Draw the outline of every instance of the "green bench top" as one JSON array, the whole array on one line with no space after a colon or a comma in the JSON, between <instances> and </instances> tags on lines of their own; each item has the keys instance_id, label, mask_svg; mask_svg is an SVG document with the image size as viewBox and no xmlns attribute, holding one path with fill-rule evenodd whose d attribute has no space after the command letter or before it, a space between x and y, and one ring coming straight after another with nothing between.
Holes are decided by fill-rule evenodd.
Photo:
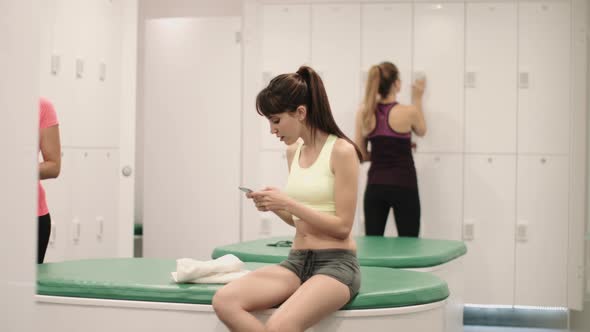
<instances>
[{"instance_id":1,"label":"green bench top","mask_svg":"<svg viewBox=\"0 0 590 332\"><path fill-rule=\"evenodd\" d=\"M203 304L210 304L215 291L224 285L217 284L176 284L172 279L170 273L176 270L176 261L171 259L129 258L114 258L110 259L95 259L38 264L37 281L37 295L124 300ZM449 293L446 282L429 273L373 267L361 267L362 280L359 295L344 309L366 309L400 307L438 302L448 297ZM258 263L246 263L246 269L253 270L270 264Z\"/></svg>"},{"instance_id":2,"label":"green bench top","mask_svg":"<svg viewBox=\"0 0 590 332\"><path fill-rule=\"evenodd\" d=\"M399 237L359 236L355 238L357 245L357 255L361 266L369 266L395 268L422 268L440 265L465 254L467 249L464 243L460 241ZM217 258L226 254L233 254L246 262L279 263L287 257L290 247L278 246L269 246L269 244L282 244L286 241L292 240L292 237L272 237L268 238L232 244L215 248L212 254L212 258Z\"/></svg>"}]
</instances>

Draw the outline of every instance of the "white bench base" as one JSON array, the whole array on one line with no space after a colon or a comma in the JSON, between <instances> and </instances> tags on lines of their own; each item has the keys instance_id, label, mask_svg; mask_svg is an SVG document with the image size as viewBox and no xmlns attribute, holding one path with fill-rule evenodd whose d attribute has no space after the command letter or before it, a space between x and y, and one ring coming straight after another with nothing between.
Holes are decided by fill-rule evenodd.
<instances>
[{"instance_id":1,"label":"white bench base","mask_svg":"<svg viewBox=\"0 0 590 332\"><path fill-rule=\"evenodd\" d=\"M410 268L405 270L431 273L447 282L450 295L447 300L446 311L446 332L462 332L463 330L464 293L464 271L463 267L464 261L464 256L461 256L443 264L426 268Z\"/></svg>"},{"instance_id":2,"label":"white bench base","mask_svg":"<svg viewBox=\"0 0 590 332\"><path fill-rule=\"evenodd\" d=\"M36 320L50 327L52 331L69 332L102 332L106 331L141 332L155 331L194 332L228 332L227 328L218 320L211 305L206 305L137 301L95 299L36 295ZM445 332L446 308L446 300L429 304L396 308L357 310L342 310L331 315L312 328L307 332L353 332L364 331L379 332L383 331L434 332ZM263 321L267 320L274 310L264 310L255 315Z\"/></svg>"}]
</instances>

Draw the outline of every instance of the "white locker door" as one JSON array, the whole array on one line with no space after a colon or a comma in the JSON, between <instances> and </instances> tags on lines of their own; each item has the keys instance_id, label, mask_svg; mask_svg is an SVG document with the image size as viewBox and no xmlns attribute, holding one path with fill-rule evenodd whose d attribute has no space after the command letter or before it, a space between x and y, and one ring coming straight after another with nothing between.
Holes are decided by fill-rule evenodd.
<instances>
[{"instance_id":1,"label":"white locker door","mask_svg":"<svg viewBox=\"0 0 590 332\"><path fill-rule=\"evenodd\" d=\"M95 207L99 201L96 188L98 182L105 181L94 176L99 171L98 150L94 149L80 148L82 149L73 149L71 153L75 167L71 172L72 197L71 201L72 207L72 217L67 222L66 250L65 259L70 260L82 259L95 257L96 253L96 244L93 238L92 224L93 214Z\"/></svg>"},{"instance_id":2,"label":"white locker door","mask_svg":"<svg viewBox=\"0 0 590 332\"><path fill-rule=\"evenodd\" d=\"M463 167L462 155L456 154L429 154L417 153L415 157L416 168L420 193L421 213L421 224L420 237L454 240L460 240L462 232Z\"/></svg>"},{"instance_id":3,"label":"white locker door","mask_svg":"<svg viewBox=\"0 0 590 332\"><path fill-rule=\"evenodd\" d=\"M41 60L41 95L47 97L54 104L60 124L60 130L63 155L61 175L56 180L47 181L49 206L55 226L48 251L48 260L55 261L66 259L112 255L123 246L125 242L132 243L131 226L121 237L110 236L109 241L96 242L96 216L105 215L104 232L118 230L120 219L113 215L113 207L126 205L133 209L133 189L124 197L119 195L118 158L112 158L105 162L97 159L89 163L85 158L95 158L97 153L108 146L112 156L119 155L117 148L125 143L127 138L136 136L134 127L126 128L126 136L122 139L119 134L120 115L133 109L133 115L129 122L135 122L134 105L122 105L123 95L135 101L135 59L125 66L133 72L127 72L125 83L120 80L122 49L135 48L137 22L122 16L120 3L94 0L82 4L78 1L66 0L51 0L43 5L43 52ZM100 60L108 64L109 75L101 79ZM129 1L124 4L130 12L137 11L137 2ZM124 19L130 34L123 33L120 23ZM96 195L98 188L102 189L104 199L99 199ZM128 148L126 152L134 155L134 148ZM132 222L132 215L125 218ZM122 36L130 36L126 41Z\"/></svg>"},{"instance_id":4,"label":"white locker door","mask_svg":"<svg viewBox=\"0 0 590 332\"><path fill-rule=\"evenodd\" d=\"M368 71L371 66L387 61L394 63L400 72L402 87L398 97L398 101L407 104L411 102L412 42L412 5L408 3L393 3L389 4L367 4L361 6L361 68L362 72L361 81L361 101L364 97L365 87Z\"/></svg>"},{"instance_id":5,"label":"white locker door","mask_svg":"<svg viewBox=\"0 0 590 332\"><path fill-rule=\"evenodd\" d=\"M465 157L465 170L464 215L463 238L468 248L468 254L465 259L466 282L465 287L465 303L500 305L512 304L514 300L514 232L516 209L515 203L516 195L516 157L503 155L471 155Z\"/></svg>"},{"instance_id":6,"label":"white locker door","mask_svg":"<svg viewBox=\"0 0 590 332\"><path fill-rule=\"evenodd\" d=\"M353 137L355 113L359 106L360 54L360 5L325 4L327 5L312 5L311 57L312 61L312 67L320 74L325 86L332 111L337 124L347 136Z\"/></svg>"},{"instance_id":7,"label":"white locker door","mask_svg":"<svg viewBox=\"0 0 590 332\"><path fill-rule=\"evenodd\" d=\"M517 9L515 3L469 3L466 8L465 111L465 141L467 152L484 153L516 153L517 92L516 88L517 56Z\"/></svg>"},{"instance_id":8,"label":"white locker door","mask_svg":"<svg viewBox=\"0 0 590 332\"><path fill-rule=\"evenodd\" d=\"M145 40L144 102L145 108L144 195L144 257L155 257L208 259L214 247L239 241L240 233L240 199L242 193L237 189L240 184L240 86L240 45L235 38L236 32L240 31L241 19L236 17L219 18L153 19L146 23Z\"/></svg>"},{"instance_id":9,"label":"white locker door","mask_svg":"<svg viewBox=\"0 0 590 332\"><path fill-rule=\"evenodd\" d=\"M80 18L77 13L79 9L80 1L72 0L55 0L55 4L53 22L52 46L51 53L53 57L54 67L50 78L46 81L41 79L41 93L52 101L56 110L60 124L61 146L80 146L80 142L77 142L74 136L78 125L76 121L76 109L74 105L73 91L76 79L75 74L75 45L77 41L77 28Z\"/></svg>"},{"instance_id":10,"label":"white locker door","mask_svg":"<svg viewBox=\"0 0 590 332\"><path fill-rule=\"evenodd\" d=\"M417 139L417 152L463 152L463 105L464 87L463 83L464 61L464 3L416 3L414 16L414 72L422 72L426 74L427 85L424 97L423 108L427 123L428 131L425 137Z\"/></svg>"},{"instance_id":11,"label":"white locker door","mask_svg":"<svg viewBox=\"0 0 590 332\"><path fill-rule=\"evenodd\" d=\"M555 153L564 154L569 152L570 94L570 69L571 39L570 5L568 1L544 1L540 2L519 2L519 94L518 123L518 152L523 153Z\"/></svg>"},{"instance_id":12,"label":"white locker door","mask_svg":"<svg viewBox=\"0 0 590 332\"><path fill-rule=\"evenodd\" d=\"M311 9L310 5L262 5L262 62L263 72L269 79L279 74L295 72L298 67L310 61L310 23L311 17L310 13ZM263 82L264 85L268 84L268 80Z\"/></svg>"},{"instance_id":13,"label":"white locker door","mask_svg":"<svg viewBox=\"0 0 590 332\"><path fill-rule=\"evenodd\" d=\"M568 228L568 158L559 156L538 156L520 156L518 160L517 197L516 256L515 305L567 307L567 262Z\"/></svg>"},{"instance_id":14,"label":"white locker door","mask_svg":"<svg viewBox=\"0 0 590 332\"><path fill-rule=\"evenodd\" d=\"M100 1L96 5L95 15L98 23L95 31L96 55L92 56L88 68L92 85L96 87L95 96L96 104L95 112L92 118L94 122L93 129L98 131L95 135L97 136L101 147L110 147L119 146L121 138L120 131L121 119L128 110L121 105L125 97L122 79L127 83L132 81L120 73L126 68L122 66L123 47L127 48L133 46L128 44L130 40L122 40L126 34L123 28L122 21L128 18L122 19L121 7L123 3ZM135 131L130 127L125 129Z\"/></svg>"},{"instance_id":15,"label":"white locker door","mask_svg":"<svg viewBox=\"0 0 590 332\"><path fill-rule=\"evenodd\" d=\"M102 179L95 184L93 189L96 200L93 204L90 217L88 221L88 225L90 236L89 240L93 245L94 249L92 255L94 257L115 257L118 253L117 238L118 224L118 195L113 195L113 189L118 191L119 185L119 174L118 170L119 160L119 149L101 149L95 152L92 159L96 164L96 170L95 175L97 179Z\"/></svg>"},{"instance_id":16,"label":"white locker door","mask_svg":"<svg viewBox=\"0 0 590 332\"><path fill-rule=\"evenodd\" d=\"M99 103L98 99L99 89L97 74L97 45L98 18L95 12L99 1L85 1L78 4L77 14L79 21L79 25L75 27L75 44L73 56L74 82L72 93L73 103L72 118L75 124L72 128L73 134L73 146L95 147L104 147L104 142L111 139L108 135L102 136L106 128L104 124L119 120L107 115L111 113L102 114L99 110Z\"/></svg>"},{"instance_id":17,"label":"white locker door","mask_svg":"<svg viewBox=\"0 0 590 332\"><path fill-rule=\"evenodd\" d=\"M50 0L41 2L40 13L40 56L39 58L40 64L39 68L40 72L39 90L40 95L52 100L55 98L51 98L55 95L55 88L53 83L52 62L58 60L52 60L52 56L54 49L54 22L57 12L56 4L58 0Z\"/></svg>"},{"instance_id":18,"label":"white locker door","mask_svg":"<svg viewBox=\"0 0 590 332\"><path fill-rule=\"evenodd\" d=\"M262 85L260 89L264 88L272 78L280 74L296 72L301 65L309 64L311 55L310 29L311 23L311 5L262 5L261 37L262 41ZM263 149L271 149L280 150L284 149L285 145L269 133L269 123L264 117L260 117L260 132Z\"/></svg>"}]
</instances>

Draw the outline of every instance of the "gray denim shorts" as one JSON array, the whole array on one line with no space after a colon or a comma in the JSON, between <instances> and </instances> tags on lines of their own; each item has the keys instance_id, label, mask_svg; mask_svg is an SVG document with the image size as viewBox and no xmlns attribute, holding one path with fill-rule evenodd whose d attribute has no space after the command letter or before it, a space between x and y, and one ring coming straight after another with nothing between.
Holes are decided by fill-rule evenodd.
<instances>
[{"instance_id":1,"label":"gray denim shorts","mask_svg":"<svg viewBox=\"0 0 590 332\"><path fill-rule=\"evenodd\" d=\"M361 278L360 270L358 260L354 251L343 249L305 249L301 250L291 250L286 260L282 261L279 265L288 269L297 275L303 283L314 275L320 274L330 276L344 284L349 288L350 294L350 302L357 295L360 288Z\"/></svg>"}]
</instances>

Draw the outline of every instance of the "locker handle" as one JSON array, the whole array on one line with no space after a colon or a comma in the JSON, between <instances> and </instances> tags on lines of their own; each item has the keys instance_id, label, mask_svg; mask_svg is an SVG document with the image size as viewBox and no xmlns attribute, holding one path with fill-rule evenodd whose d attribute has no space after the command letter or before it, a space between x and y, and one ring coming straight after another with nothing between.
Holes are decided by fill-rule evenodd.
<instances>
[{"instance_id":1,"label":"locker handle","mask_svg":"<svg viewBox=\"0 0 590 332\"><path fill-rule=\"evenodd\" d=\"M517 223L516 230L516 241L522 243L527 242L528 240L528 223L525 221L521 221Z\"/></svg>"},{"instance_id":2,"label":"locker handle","mask_svg":"<svg viewBox=\"0 0 590 332\"><path fill-rule=\"evenodd\" d=\"M81 227L80 222L78 218L74 218L76 219L73 219L74 232L73 233L73 241L74 243L78 243L80 238L81 231Z\"/></svg>"},{"instance_id":3,"label":"locker handle","mask_svg":"<svg viewBox=\"0 0 590 332\"><path fill-rule=\"evenodd\" d=\"M529 72L520 72L519 75L519 87L522 89L528 89L530 85L530 77Z\"/></svg>"},{"instance_id":4,"label":"locker handle","mask_svg":"<svg viewBox=\"0 0 590 332\"><path fill-rule=\"evenodd\" d=\"M76 73L76 78L82 78L84 73L84 63L83 59L78 59L80 58L76 59L75 67Z\"/></svg>"},{"instance_id":5,"label":"locker handle","mask_svg":"<svg viewBox=\"0 0 590 332\"><path fill-rule=\"evenodd\" d=\"M476 88L476 80L477 82L476 72L472 71L469 71L465 73L465 88Z\"/></svg>"},{"instance_id":6,"label":"locker handle","mask_svg":"<svg viewBox=\"0 0 590 332\"><path fill-rule=\"evenodd\" d=\"M101 81L105 81L106 79L106 64L103 62L101 62L99 66L99 80Z\"/></svg>"},{"instance_id":7,"label":"locker handle","mask_svg":"<svg viewBox=\"0 0 590 332\"><path fill-rule=\"evenodd\" d=\"M53 54L51 57L51 74L56 75L59 73L60 67L60 56L56 54Z\"/></svg>"},{"instance_id":8,"label":"locker handle","mask_svg":"<svg viewBox=\"0 0 590 332\"><path fill-rule=\"evenodd\" d=\"M474 220L467 220L464 222L463 229L463 240L466 241L470 241L474 240L475 230Z\"/></svg>"},{"instance_id":9,"label":"locker handle","mask_svg":"<svg viewBox=\"0 0 590 332\"><path fill-rule=\"evenodd\" d=\"M100 240L102 239L104 227L104 218L101 216L97 216L96 219L98 226L97 239Z\"/></svg>"},{"instance_id":10,"label":"locker handle","mask_svg":"<svg viewBox=\"0 0 590 332\"><path fill-rule=\"evenodd\" d=\"M52 246L54 246L56 239L56 224L53 222L51 222L50 235L49 244Z\"/></svg>"}]
</instances>

